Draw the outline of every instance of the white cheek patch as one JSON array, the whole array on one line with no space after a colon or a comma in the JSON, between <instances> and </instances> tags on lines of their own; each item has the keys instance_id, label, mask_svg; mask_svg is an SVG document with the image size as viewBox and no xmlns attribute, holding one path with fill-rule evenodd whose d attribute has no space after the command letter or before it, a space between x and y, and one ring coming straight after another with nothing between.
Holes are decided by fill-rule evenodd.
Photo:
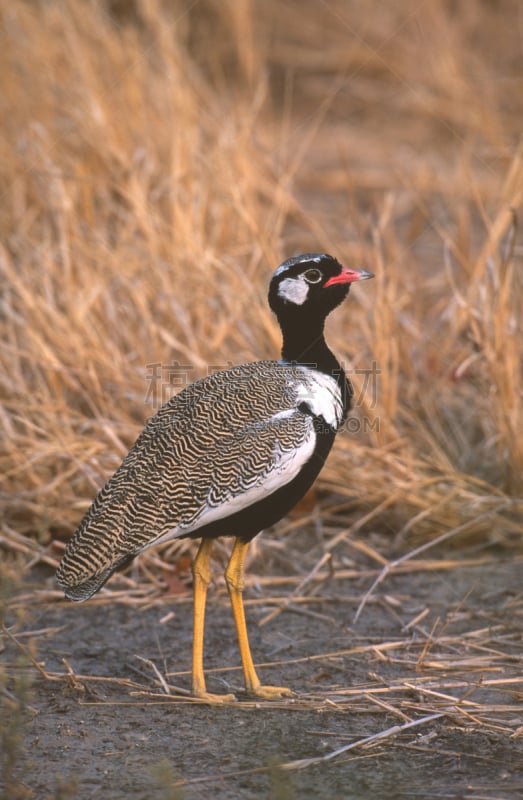
<instances>
[{"instance_id":1,"label":"white cheek patch","mask_svg":"<svg viewBox=\"0 0 523 800\"><path fill-rule=\"evenodd\" d=\"M285 301L298 305L302 305L305 301L308 295L309 288L302 276L298 278L286 278L279 284L278 291L278 295Z\"/></svg>"}]
</instances>

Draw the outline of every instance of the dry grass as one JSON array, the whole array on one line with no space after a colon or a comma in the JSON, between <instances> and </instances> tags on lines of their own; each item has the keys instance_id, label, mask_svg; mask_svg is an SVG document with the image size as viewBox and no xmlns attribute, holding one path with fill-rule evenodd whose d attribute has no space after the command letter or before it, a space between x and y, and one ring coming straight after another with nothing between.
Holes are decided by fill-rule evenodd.
<instances>
[{"instance_id":1,"label":"dry grass","mask_svg":"<svg viewBox=\"0 0 523 800\"><path fill-rule=\"evenodd\" d=\"M408 749L412 758L430 750L459 760L467 743L445 750L435 731L444 720L446 734L484 733L508 749L522 740L521 593L509 591L488 611L458 605L434 620L436 601L406 604L387 594L390 573L399 572L415 598L415 575L445 574L449 584L469 565L493 568L500 555L518 558L523 530L522 265L523 148L522 11L518 0L466 3L329 0L134 0L52 0L30 3L14 0L0 8L0 115L0 619L0 700L7 710L0 727L6 781L25 775L23 735L45 700L32 707L31 682L69 688L82 703L187 705L188 676L146 659L136 662L136 680L75 672L73 657L60 670L46 667L57 628L31 626L32 604L44 609L63 595L53 586L11 588L38 563L55 567L66 542L98 489L118 465L149 415L180 386L222 365L276 355L280 334L264 300L271 271L285 256L318 249L376 273L376 280L353 289L349 304L329 321L328 340L351 374L359 398L349 430L339 437L311 502L253 545L260 569L250 571L246 604L262 625L287 612L332 622L328 612L349 622L351 648L259 665L269 677L304 660L335 675L312 693L268 705L271 715L327 710L334 721L351 717L347 733L306 730L313 743L329 734L332 747L298 750L281 772ZM162 623L180 610L189 615L187 541L146 553L90 603L118 602L142 609L166 605ZM353 618L377 605L398 623L391 637L370 633L367 615L352 629ZM209 774L181 779L159 764L168 797L218 778ZM351 658L374 665L361 684L349 678ZM230 764L235 778L271 768L245 769L242 760ZM234 709L255 719L255 703L243 699ZM366 580L363 597L347 580ZM229 665L212 673L239 675ZM64 785L61 797L77 795ZM218 583L217 603L226 595Z\"/></svg>"},{"instance_id":2,"label":"dry grass","mask_svg":"<svg viewBox=\"0 0 523 800\"><path fill-rule=\"evenodd\" d=\"M358 392L357 430L340 437L319 484L325 494L326 552L347 544L352 534L380 531L392 534L397 551L406 552L410 536L416 544L466 534L482 545L520 546L523 451L521 393L521 244L513 214L521 211L523 193L522 88L519 61L521 11L516 0L469 9L468 4L410 3L380 4L362 20L347 2L234 3L56 2L7 4L2 10L2 104L1 302L2 548L51 565L98 488L117 466L157 402L179 386L221 365L276 355L280 335L264 301L268 277L282 258L307 249L329 250L343 261L373 269L378 279L354 290L349 306L329 324L330 343L352 372ZM141 558L142 581L153 580L159 554ZM163 365L152 398L146 380L153 364ZM281 552L264 536L257 545L271 559ZM170 561L189 545L170 545ZM281 527L282 539L296 530L293 521ZM368 380L373 363L379 374Z\"/></svg>"}]
</instances>

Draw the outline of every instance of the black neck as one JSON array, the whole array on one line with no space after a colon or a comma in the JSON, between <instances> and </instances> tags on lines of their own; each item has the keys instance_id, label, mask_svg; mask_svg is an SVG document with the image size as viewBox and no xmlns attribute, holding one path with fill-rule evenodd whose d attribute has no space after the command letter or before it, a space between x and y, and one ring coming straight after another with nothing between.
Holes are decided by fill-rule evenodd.
<instances>
[{"instance_id":1,"label":"black neck","mask_svg":"<svg viewBox=\"0 0 523 800\"><path fill-rule=\"evenodd\" d=\"M280 320L283 336L282 359L288 362L302 364L338 378L339 376L345 379L341 366L326 344L324 336L324 321L309 318L301 324L297 319L289 320L288 324Z\"/></svg>"},{"instance_id":2,"label":"black neck","mask_svg":"<svg viewBox=\"0 0 523 800\"><path fill-rule=\"evenodd\" d=\"M350 409L352 402L353 389L341 366L326 344L324 336L324 322L315 322L309 319L306 324L301 325L295 320L287 325L280 320L283 335L282 358L286 362L300 364L320 371L333 377L337 382L341 391L345 417Z\"/></svg>"},{"instance_id":3,"label":"black neck","mask_svg":"<svg viewBox=\"0 0 523 800\"><path fill-rule=\"evenodd\" d=\"M324 318L318 319L309 317L308 319L290 318L287 314L283 319L279 318L280 325L283 337L282 354L282 359L289 363L295 363L316 369L334 378L337 382L341 391L345 418L352 404L353 389L340 364L327 346L324 336Z\"/></svg>"}]
</instances>

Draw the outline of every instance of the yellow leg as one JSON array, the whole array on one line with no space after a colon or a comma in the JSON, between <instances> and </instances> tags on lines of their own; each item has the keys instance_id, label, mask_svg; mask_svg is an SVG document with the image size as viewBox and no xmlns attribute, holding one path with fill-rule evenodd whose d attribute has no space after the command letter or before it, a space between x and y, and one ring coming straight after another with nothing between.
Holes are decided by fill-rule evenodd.
<instances>
[{"instance_id":1,"label":"yellow leg","mask_svg":"<svg viewBox=\"0 0 523 800\"><path fill-rule=\"evenodd\" d=\"M215 695L207 692L203 667L203 651L205 612L207 589L212 577L210 560L213 544L212 539L202 539L200 546L192 567L193 575L193 586L194 598L192 672L192 692L195 697L214 703L220 703L229 702L236 699L234 695Z\"/></svg>"},{"instance_id":2,"label":"yellow leg","mask_svg":"<svg viewBox=\"0 0 523 800\"><path fill-rule=\"evenodd\" d=\"M248 639L242 595L244 587L244 564L249 544L236 539L225 574L226 581L229 593L237 634L247 694L266 699L270 699L292 694L289 688L266 686L261 685L255 670Z\"/></svg>"}]
</instances>

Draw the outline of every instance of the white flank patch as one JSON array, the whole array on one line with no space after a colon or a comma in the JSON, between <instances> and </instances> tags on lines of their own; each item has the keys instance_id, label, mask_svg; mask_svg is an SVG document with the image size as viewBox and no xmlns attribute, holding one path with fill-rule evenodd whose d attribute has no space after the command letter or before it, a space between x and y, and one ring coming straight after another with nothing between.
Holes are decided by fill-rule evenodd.
<instances>
[{"instance_id":1,"label":"white flank patch","mask_svg":"<svg viewBox=\"0 0 523 800\"><path fill-rule=\"evenodd\" d=\"M283 453L276 451L273 466L270 472L261 479L259 483L238 495L230 497L218 506L206 508L191 525L175 527L167 533L151 542L145 549L171 539L186 535L209 523L229 516L256 503L293 480L312 455L316 444L316 435L311 422L310 434L300 447L290 452ZM274 418L280 418L296 413L295 409L278 413Z\"/></svg>"},{"instance_id":2,"label":"white flank patch","mask_svg":"<svg viewBox=\"0 0 523 800\"><path fill-rule=\"evenodd\" d=\"M333 377L325 373L305 367L301 367L308 380L296 385L300 402L305 402L315 416L320 416L336 431L342 421L343 413L342 397L339 385Z\"/></svg>"},{"instance_id":3,"label":"white flank patch","mask_svg":"<svg viewBox=\"0 0 523 800\"><path fill-rule=\"evenodd\" d=\"M296 412L296 408L289 408L282 411L278 412L271 417L271 421L279 420L280 419L284 419L294 415Z\"/></svg>"},{"instance_id":4,"label":"white flank patch","mask_svg":"<svg viewBox=\"0 0 523 800\"><path fill-rule=\"evenodd\" d=\"M302 276L295 278L287 278L281 281L278 287L278 295L286 301L298 305L302 305L305 301L308 295L309 288L308 285Z\"/></svg>"}]
</instances>

